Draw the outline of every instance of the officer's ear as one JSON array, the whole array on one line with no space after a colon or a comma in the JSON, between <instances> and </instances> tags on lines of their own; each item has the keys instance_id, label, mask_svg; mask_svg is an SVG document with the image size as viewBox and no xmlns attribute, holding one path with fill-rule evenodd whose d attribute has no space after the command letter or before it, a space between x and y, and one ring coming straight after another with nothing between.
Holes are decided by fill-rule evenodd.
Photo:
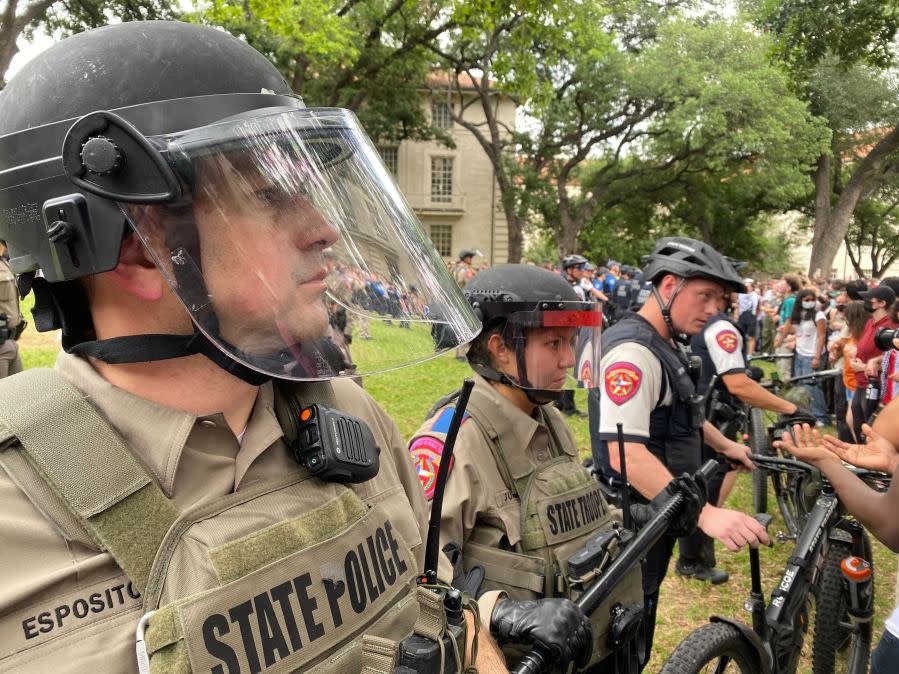
<instances>
[{"instance_id":1,"label":"officer's ear","mask_svg":"<svg viewBox=\"0 0 899 674\"><path fill-rule=\"evenodd\" d=\"M501 332L493 332L489 337L486 344L492 363L496 369L503 370L514 361L514 355L504 340Z\"/></svg>"},{"instance_id":2,"label":"officer's ear","mask_svg":"<svg viewBox=\"0 0 899 674\"><path fill-rule=\"evenodd\" d=\"M107 277L119 288L138 299L146 301L157 301L162 297L165 283L160 272L137 236L133 234L123 239L118 265L111 271L106 273Z\"/></svg>"}]
</instances>

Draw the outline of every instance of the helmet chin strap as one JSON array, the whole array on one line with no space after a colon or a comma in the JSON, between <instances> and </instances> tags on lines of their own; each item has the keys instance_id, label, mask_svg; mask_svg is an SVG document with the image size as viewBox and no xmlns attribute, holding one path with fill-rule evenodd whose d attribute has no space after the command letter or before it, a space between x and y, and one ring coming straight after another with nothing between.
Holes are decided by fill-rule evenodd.
<instances>
[{"instance_id":1,"label":"helmet chin strap","mask_svg":"<svg viewBox=\"0 0 899 674\"><path fill-rule=\"evenodd\" d=\"M671 319L670 309L676 297L686 283L686 279L681 278L675 288L668 302L664 302L658 290L658 285L652 284L652 292L656 300L660 307L663 319L669 331L671 339L679 344L686 345L689 341L686 335L676 330Z\"/></svg>"},{"instance_id":2,"label":"helmet chin strap","mask_svg":"<svg viewBox=\"0 0 899 674\"><path fill-rule=\"evenodd\" d=\"M513 378L505 373L498 371L491 367L479 364L470 363L470 366L480 375L488 380L521 390L526 396L529 401L538 406L544 405L559 399L561 395L561 390L557 391L541 389L534 389L523 386Z\"/></svg>"}]
</instances>

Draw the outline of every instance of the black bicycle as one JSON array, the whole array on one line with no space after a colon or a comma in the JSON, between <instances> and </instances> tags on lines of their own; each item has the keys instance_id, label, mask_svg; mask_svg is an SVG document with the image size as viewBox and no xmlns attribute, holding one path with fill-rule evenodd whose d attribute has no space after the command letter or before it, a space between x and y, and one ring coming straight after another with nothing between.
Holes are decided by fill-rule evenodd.
<instances>
[{"instance_id":1,"label":"black bicycle","mask_svg":"<svg viewBox=\"0 0 899 674\"><path fill-rule=\"evenodd\" d=\"M770 471L760 467L752 473L752 491L753 507L757 513L768 513L768 483L770 478L777 504L786 528L785 536L794 539L802 528L806 516L818 492L818 481L808 479L798 480L796 475ZM752 453L764 456L779 456L773 445L771 426L773 413L752 406L745 416L745 436ZM842 375L842 370L831 369L782 380L775 371L768 380L759 383L776 395L784 395L788 391L797 387L819 385L826 379ZM789 354L757 354L748 360L772 360L792 358ZM791 423L816 423L815 417L792 417Z\"/></svg>"},{"instance_id":2,"label":"black bicycle","mask_svg":"<svg viewBox=\"0 0 899 674\"><path fill-rule=\"evenodd\" d=\"M750 549L751 593L746 605L752 616L752 627L732 618L713 616L710 623L694 631L681 642L664 665L660 674L697 674L701 672L753 674L794 674L808 627L811 598L817 598L816 624L813 639L813 674L831 674L836 671L861 674L867 671L872 639L873 595L873 569L867 560L871 559L870 540L861 525L846 515L834 491L826 481L821 481L818 495L799 535L791 558L766 607L763 594L758 550ZM772 473L794 473L813 478L813 469L805 463L791 459L754 455L751 459ZM873 471L855 470L859 476L873 486L884 488L890 477ZM761 513L758 518L767 528L773 517Z\"/></svg>"}]
</instances>

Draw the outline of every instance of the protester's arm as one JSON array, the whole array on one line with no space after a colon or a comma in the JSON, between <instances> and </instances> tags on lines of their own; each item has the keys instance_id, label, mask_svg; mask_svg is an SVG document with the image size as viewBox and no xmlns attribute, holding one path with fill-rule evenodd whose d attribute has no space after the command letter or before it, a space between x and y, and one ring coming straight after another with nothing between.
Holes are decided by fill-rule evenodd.
<instances>
[{"instance_id":1,"label":"protester's arm","mask_svg":"<svg viewBox=\"0 0 899 674\"><path fill-rule=\"evenodd\" d=\"M881 410L872 426L874 431L880 436L890 443L894 447L899 447L899 398L895 398Z\"/></svg>"},{"instance_id":2,"label":"protester's arm","mask_svg":"<svg viewBox=\"0 0 899 674\"><path fill-rule=\"evenodd\" d=\"M843 466L841 458L829 450L818 431L806 424L793 426L793 437L787 433L782 440L774 444L819 469L833 486L844 506L879 540L895 552L899 552L899 518L895 517L899 509L899 486L896 482L898 471L894 470L892 483L887 493L878 493ZM884 446L880 451L887 452Z\"/></svg>"},{"instance_id":3,"label":"protester's arm","mask_svg":"<svg viewBox=\"0 0 899 674\"><path fill-rule=\"evenodd\" d=\"M816 325L817 331L815 345L815 355L812 360L812 368L817 370L820 366L820 355L824 347L826 340L826 321L822 314L820 319L816 320Z\"/></svg>"}]
</instances>

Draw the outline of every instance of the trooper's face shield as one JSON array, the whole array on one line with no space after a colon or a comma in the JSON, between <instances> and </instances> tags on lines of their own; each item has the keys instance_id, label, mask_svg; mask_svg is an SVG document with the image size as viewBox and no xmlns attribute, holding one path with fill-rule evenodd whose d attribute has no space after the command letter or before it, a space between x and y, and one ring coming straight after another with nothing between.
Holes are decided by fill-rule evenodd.
<instances>
[{"instance_id":1,"label":"trooper's face shield","mask_svg":"<svg viewBox=\"0 0 899 674\"><path fill-rule=\"evenodd\" d=\"M509 315L503 330L503 340L514 352L514 371L510 371L522 388L548 392L579 388L593 388L597 386L595 378L600 359L600 335L602 323L601 306L596 303L574 302L553 302L549 305L542 304L529 310L517 311Z\"/></svg>"},{"instance_id":2,"label":"trooper's face shield","mask_svg":"<svg viewBox=\"0 0 899 674\"><path fill-rule=\"evenodd\" d=\"M346 371L351 363L339 333L350 334L355 326L370 328L372 342L353 342L354 373L362 375L415 363L474 338L480 326L353 114L340 110L296 110L223 122L179 134L152 139L182 183L186 197L175 204L122 205L123 210L196 325L217 347L242 364L276 377L292 379L330 378ZM439 322L443 339L437 350L430 330Z\"/></svg>"}]
</instances>

